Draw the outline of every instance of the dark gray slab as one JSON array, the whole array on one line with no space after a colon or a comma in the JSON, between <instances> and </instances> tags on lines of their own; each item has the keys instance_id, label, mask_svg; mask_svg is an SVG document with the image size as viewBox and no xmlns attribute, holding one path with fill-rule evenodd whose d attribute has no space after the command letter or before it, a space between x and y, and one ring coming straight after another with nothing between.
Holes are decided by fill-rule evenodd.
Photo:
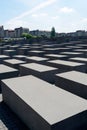
<instances>
[{"instance_id":1,"label":"dark gray slab","mask_svg":"<svg viewBox=\"0 0 87 130\"><path fill-rule=\"evenodd\" d=\"M11 79L3 80L2 81L2 89L3 99L6 104L17 114L30 129L35 130L81 130L84 128L85 130L85 125L87 122L87 101L62 89L52 85L46 82L32 76L25 76L21 77Z\"/></svg>"},{"instance_id":2,"label":"dark gray slab","mask_svg":"<svg viewBox=\"0 0 87 130\"><path fill-rule=\"evenodd\" d=\"M27 53L29 50L29 48L18 48L17 51L19 55L27 55Z\"/></svg>"},{"instance_id":3,"label":"dark gray slab","mask_svg":"<svg viewBox=\"0 0 87 130\"><path fill-rule=\"evenodd\" d=\"M86 73L82 73L77 71L69 71L71 72L60 73L62 74L57 74L55 77L55 85L64 89L73 93L86 99L87 99L87 74Z\"/></svg>"},{"instance_id":4,"label":"dark gray slab","mask_svg":"<svg viewBox=\"0 0 87 130\"><path fill-rule=\"evenodd\" d=\"M25 60L25 57L27 56L21 55L14 55L13 58L21 60Z\"/></svg>"},{"instance_id":5,"label":"dark gray slab","mask_svg":"<svg viewBox=\"0 0 87 130\"><path fill-rule=\"evenodd\" d=\"M28 55L31 56L42 56L46 53L44 51L38 50L31 50L33 51L28 51Z\"/></svg>"},{"instance_id":6,"label":"dark gray slab","mask_svg":"<svg viewBox=\"0 0 87 130\"><path fill-rule=\"evenodd\" d=\"M4 50L3 53L5 55L12 57L12 56L17 54L16 50Z\"/></svg>"}]
</instances>

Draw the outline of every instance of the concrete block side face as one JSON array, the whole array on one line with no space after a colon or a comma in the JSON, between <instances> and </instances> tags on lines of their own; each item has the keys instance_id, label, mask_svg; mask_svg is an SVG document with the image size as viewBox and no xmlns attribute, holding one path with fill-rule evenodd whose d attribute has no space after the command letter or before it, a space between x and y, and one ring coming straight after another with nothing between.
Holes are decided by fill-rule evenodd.
<instances>
[{"instance_id":1,"label":"concrete block side face","mask_svg":"<svg viewBox=\"0 0 87 130\"><path fill-rule=\"evenodd\" d=\"M51 130L86 130L87 128L87 111L84 111L76 115L66 119L67 120L64 120L58 123L54 124L51 126Z\"/></svg>"},{"instance_id":2,"label":"concrete block side face","mask_svg":"<svg viewBox=\"0 0 87 130\"><path fill-rule=\"evenodd\" d=\"M55 85L61 88L70 92L83 98L87 99L87 86L73 81L68 79L62 78L64 77L55 76Z\"/></svg>"},{"instance_id":3,"label":"concrete block side face","mask_svg":"<svg viewBox=\"0 0 87 130\"><path fill-rule=\"evenodd\" d=\"M16 67L12 64L8 62L4 61L3 60L3 64L13 68L14 68Z\"/></svg>"},{"instance_id":4,"label":"concrete block side face","mask_svg":"<svg viewBox=\"0 0 87 130\"><path fill-rule=\"evenodd\" d=\"M18 71L14 71L16 72L11 72L0 74L0 93L2 90L1 83L1 79L5 79L9 78L18 77L19 73Z\"/></svg>"},{"instance_id":5,"label":"concrete block side face","mask_svg":"<svg viewBox=\"0 0 87 130\"><path fill-rule=\"evenodd\" d=\"M0 79L5 79L9 78L16 77L19 75L19 71L14 71L12 72L8 72L0 74Z\"/></svg>"},{"instance_id":6,"label":"concrete block side face","mask_svg":"<svg viewBox=\"0 0 87 130\"><path fill-rule=\"evenodd\" d=\"M84 65L82 65L77 67L76 66L74 70L85 73L87 73L87 68L86 64Z\"/></svg>"},{"instance_id":7,"label":"concrete block side face","mask_svg":"<svg viewBox=\"0 0 87 130\"><path fill-rule=\"evenodd\" d=\"M31 73L30 69L27 68L22 66L19 66L20 74L21 76L30 75L31 75Z\"/></svg>"},{"instance_id":8,"label":"concrete block side face","mask_svg":"<svg viewBox=\"0 0 87 130\"><path fill-rule=\"evenodd\" d=\"M37 113L26 103L17 95L7 86L2 82L2 89L3 99L6 104L12 109L15 114L16 112L17 117L18 115L20 119L27 125L29 129L34 130L51 130L51 125L47 122Z\"/></svg>"}]
</instances>

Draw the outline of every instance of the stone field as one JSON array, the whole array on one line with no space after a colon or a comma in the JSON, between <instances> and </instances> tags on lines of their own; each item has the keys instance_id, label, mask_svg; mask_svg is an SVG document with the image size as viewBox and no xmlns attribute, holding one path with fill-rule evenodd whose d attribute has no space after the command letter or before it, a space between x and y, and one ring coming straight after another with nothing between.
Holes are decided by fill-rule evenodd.
<instances>
[{"instance_id":1,"label":"stone field","mask_svg":"<svg viewBox=\"0 0 87 130\"><path fill-rule=\"evenodd\" d=\"M58 44L51 41L45 41L37 43L27 43L16 41L15 42L3 43L0 46L0 130L87 130L87 43L80 41L74 41L63 43Z\"/></svg>"}]
</instances>

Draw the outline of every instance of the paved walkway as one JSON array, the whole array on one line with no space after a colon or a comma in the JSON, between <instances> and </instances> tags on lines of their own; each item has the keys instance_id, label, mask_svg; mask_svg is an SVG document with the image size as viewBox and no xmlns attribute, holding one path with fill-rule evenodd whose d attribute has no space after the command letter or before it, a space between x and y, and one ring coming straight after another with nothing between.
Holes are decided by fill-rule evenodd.
<instances>
[{"instance_id":1,"label":"paved walkway","mask_svg":"<svg viewBox=\"0 0 87 130\"><path fill-rule=\"evenodd\" d=\"M2 100L2 96L0 93L0 130L29 130L20 120L8 107Z\"/></svg>"}]
</instances>

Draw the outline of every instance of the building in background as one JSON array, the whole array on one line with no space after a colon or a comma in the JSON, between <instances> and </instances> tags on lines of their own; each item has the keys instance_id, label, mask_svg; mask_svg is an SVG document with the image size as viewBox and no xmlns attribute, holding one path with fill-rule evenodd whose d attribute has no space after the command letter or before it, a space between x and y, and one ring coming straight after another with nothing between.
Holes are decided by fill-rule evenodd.
<instances>
[{"instance_id":1,"label":"building in background","mask_svg":"<svg viewBox=\"0 0 87 130\"><path fill-rule=\"evenodd\" d=\"M21 37L23 33L29 33L29 29L27 28L19 27L21 28L15 28L15 37L19 38L20 37Z\"/></svg>"},{"instance_id":2,"label":"building in background","mask_svg":"<svg viewBox=\"0 0 87 130\"><path fill-rule=\"evenodd\" d=\"M4 30L4 37L9 38L14 38L15 36L15 31L13 30Z\"/></svg>"}]
</instances>

